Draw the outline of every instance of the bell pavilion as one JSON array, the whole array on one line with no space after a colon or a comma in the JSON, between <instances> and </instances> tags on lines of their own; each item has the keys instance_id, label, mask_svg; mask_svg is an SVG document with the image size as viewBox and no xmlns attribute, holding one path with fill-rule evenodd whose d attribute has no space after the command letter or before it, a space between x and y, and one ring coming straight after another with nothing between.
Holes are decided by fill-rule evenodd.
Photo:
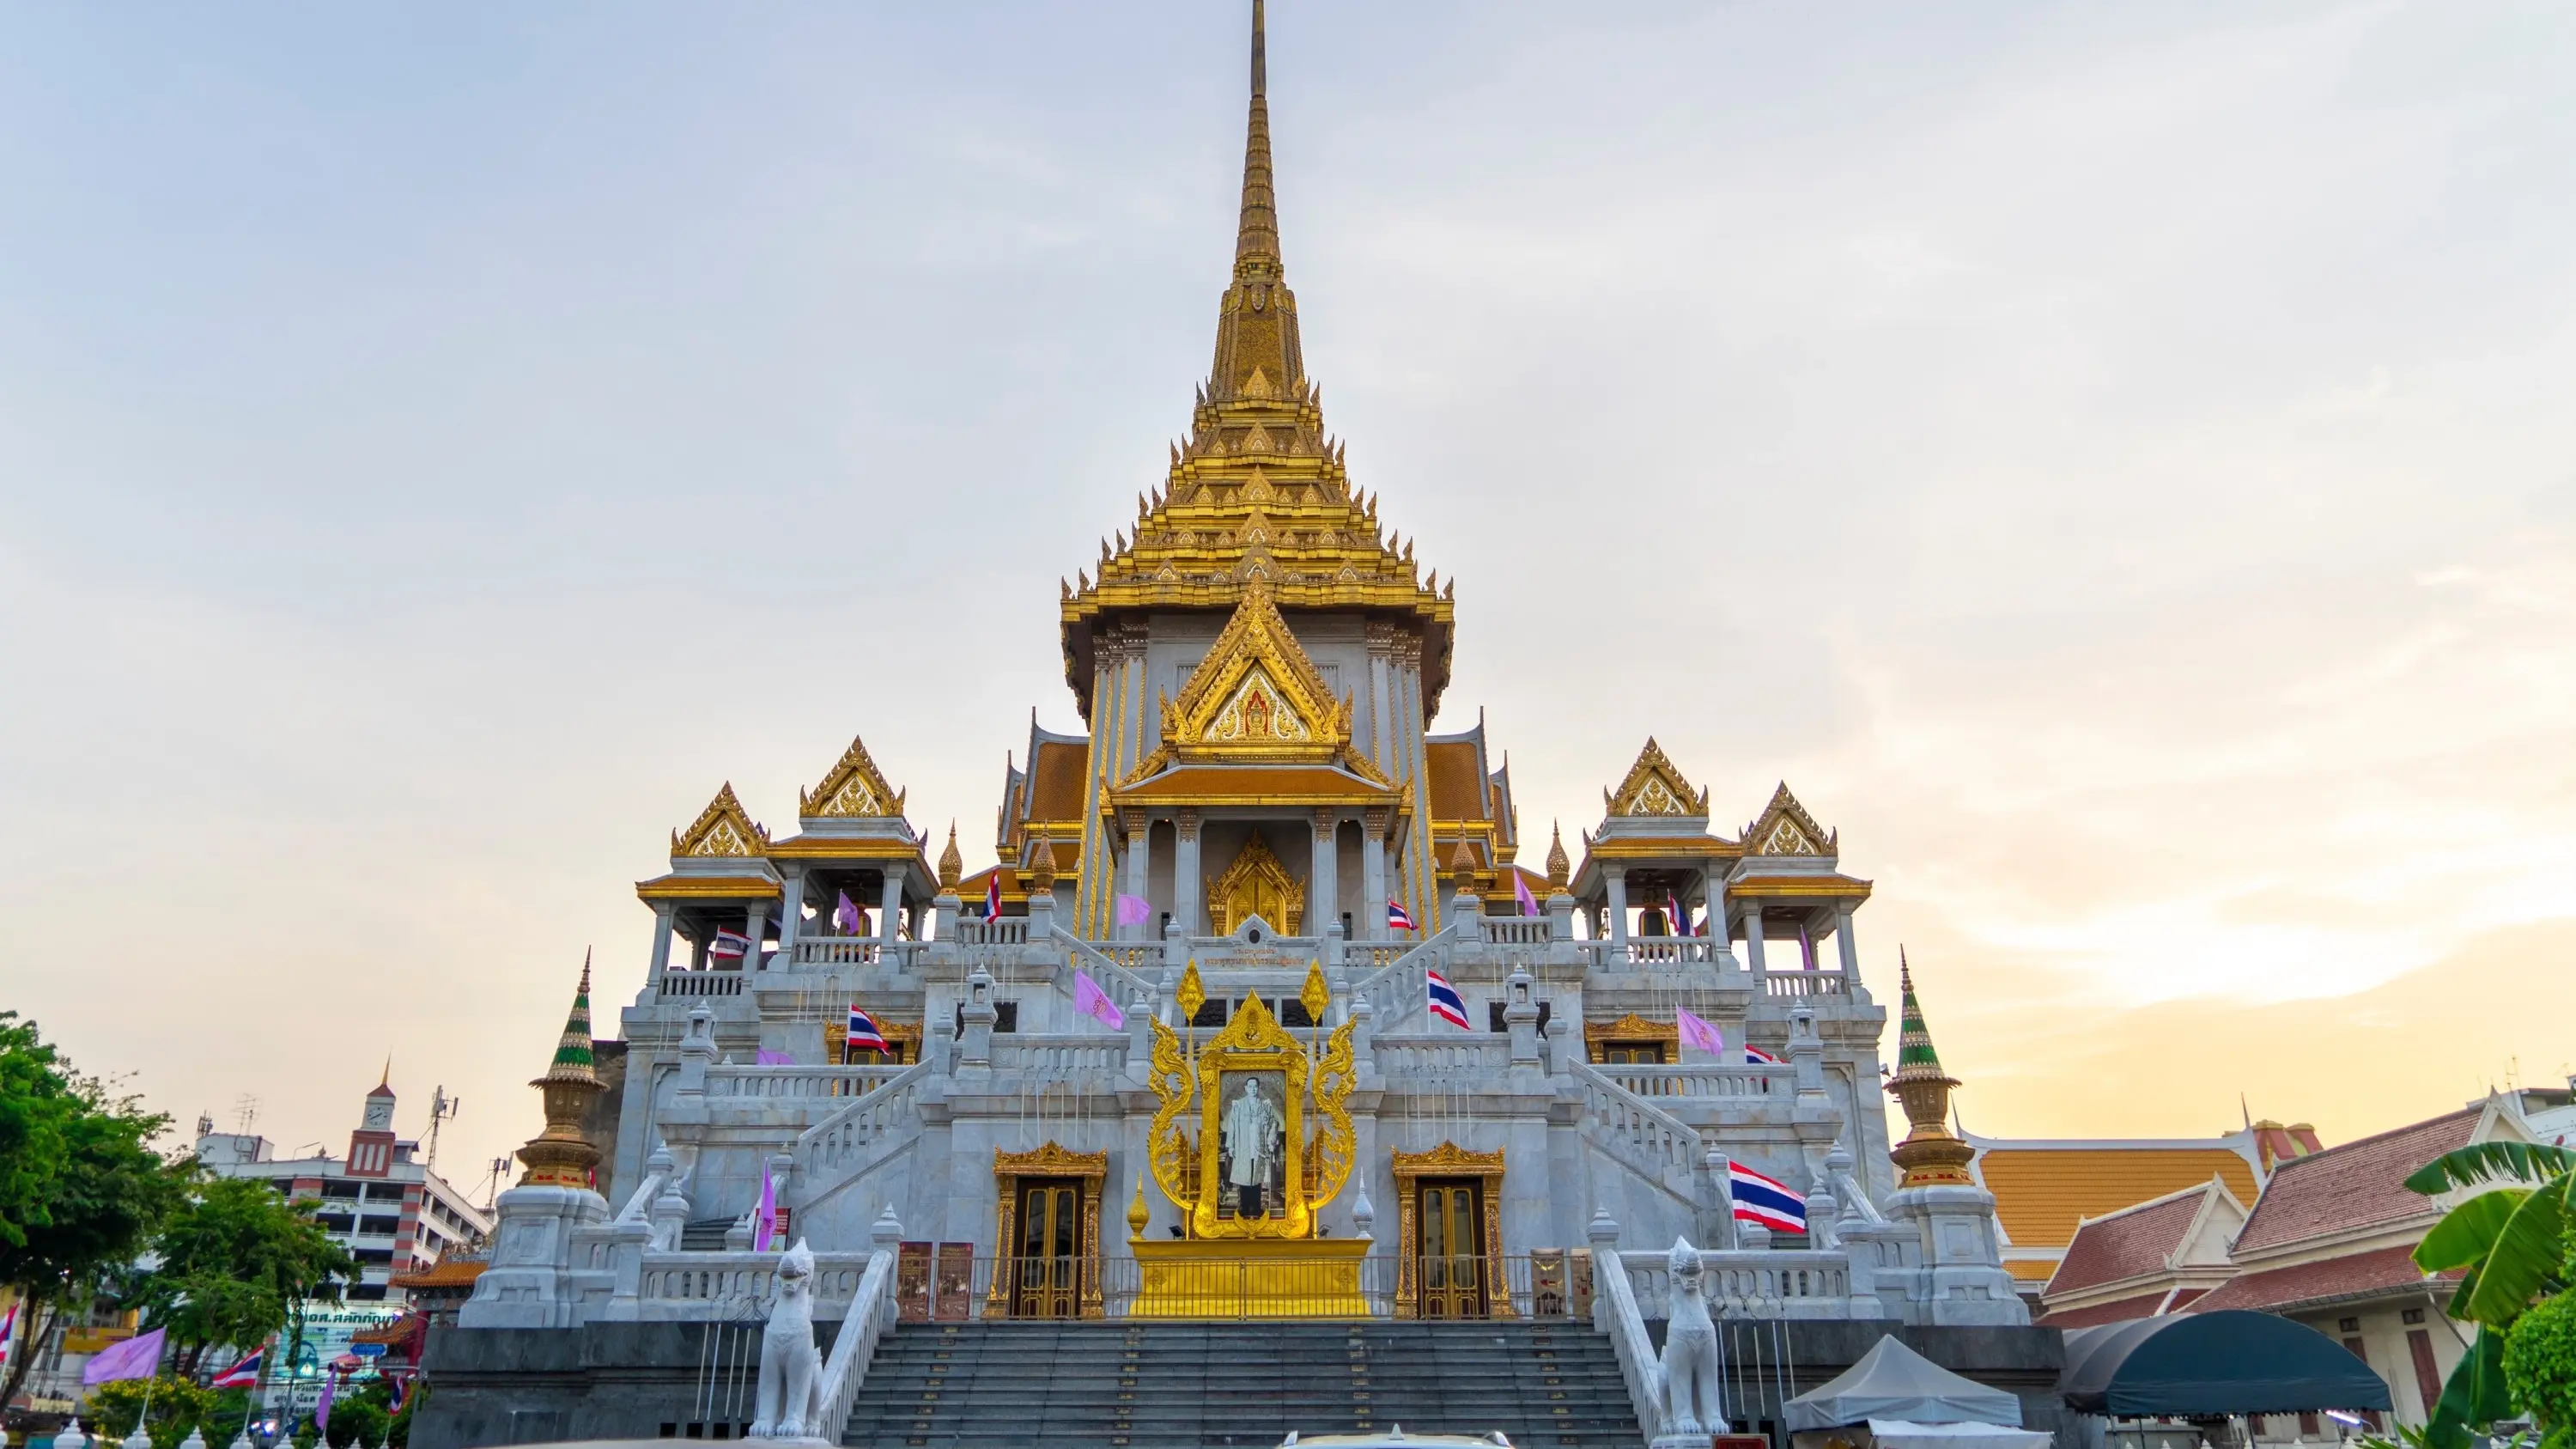
<instances>
[{"instance_id":1,"label":"bell pavilion","mask_svg":"<svg viewBox=\"0 0 2576 1449\"><path fill-rule=\"evenodd\" d=\"M588 1061L587 991L544 1086L549 1119L457 1334L756 1318L780 1249L801 1238L815 1252L818 1315L853 1313L883 1259L893 1338L942 1323L1247 1318L1593 1323L1614 1309L1660 1317L1665 1256L1680 1237L1704 1248L1719 1319L2010 1326L2027 1322L1945 1108L1950 1083L1914 1011L1894 1061L1857 923L1872 886L1845 869L1839 838L1783 786L1726 814L1655 739L1604 772L1602 816L1569 845L1552 830L1531 869L1508 773L1485 727L1434 734L1460 643L1457 586L1389 529L1328 428L1284 262L1258 2L1237 236L1205 376L1165 471L1061 591L1055 623L1078 733L1033 728L999 784L996 865L969 874L956 830L918 828L887 762L854 738L773 829L727 786L670 838L667 866L634 887L655 922L649 958L603 972L624 1000L625 1076L608 1103ZM1802 1213L1744 1212L1749 1172L1804 1200ZM1891 1141L1891 1094L1911 1129ZM614 1145L581 1126L613 1117Z\"/></svg>"}]
</instances>

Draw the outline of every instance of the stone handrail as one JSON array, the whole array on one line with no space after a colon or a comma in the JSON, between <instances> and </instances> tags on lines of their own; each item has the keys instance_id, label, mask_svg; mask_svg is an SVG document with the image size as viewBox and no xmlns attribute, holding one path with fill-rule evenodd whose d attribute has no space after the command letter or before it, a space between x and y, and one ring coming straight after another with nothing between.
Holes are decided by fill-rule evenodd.
<instances>
[{"instance_id":1,"label":"stone handrail","mask_svg":"<svg viewBox=\"0 0 2576 1449\"><path fill-rule=\"evenodd\" d=\"M862 1096L903 1074L909 1068L871 1065L818 1066L744 1065L717 1065L707 1069L705 1093L708 1098L814 1099Z\"/></svg>"},{"instance_id":2,"label":"stone handrail","mask_svg":"<svg viewBox=\"0 0 2576 1449\"><path fill-rule=\"evenodd\" d=\"M645 1317L662 1320L725 1317L765 1302L774 1292L780 1252L779 1251L647 1252L643 1257L638 1289ZM847 1302L862 1290L865 1260L858 1254L817 1253L812 1292L818 1305Z\"/></svg>"},{"instance_id":3,"label":"stone handrail","mask_svg":"<svg viewBox=\"0 0 2576 1449\"><path fill-rule=\"evenodd\" d=\"M1061 928L1051 928L1051 937L1069 948L1082 963L1090 968L1104 991L1122 1012L1133 1012L1152 1001L1157 987L1117 957ZM1152 951L1152 958L1140 955L1135 959L1159 959L1160 948L1131 947L1134 952ZM1071 995L1071 983L1065 985Z\"/></svg>"},{"instance_id":4,"label":"stone handrail","mask_svg":"<svg viewBox=\"0 0 2576 1449\"><path fill-rule=\"evenodd\" d=\"M1844 1251L1762 1250L1701 1250L1709 1310L1717 1318L1837 1318L1849 1315L1850 1264ZM1625 1277L1631 1282L1632 1300L1661 1318L1670 1289L1670 1256L1665 1250L1626 1251L1617 1255L1625 1274L1605 1273L1596 1262L1596 1294L1602 1279Z\"/></svg>"},{"instance_id":5,"label":"stone handrail","mask_svg":"<svg viewBox=\"0 0 2576 1449\"><path fill-rule=\"evenodd\" d=\"M1131 1038L1122 1035L1103 1032L1071 1034L1003 1033L991 1037L991 1063L994 1070L1032 1072L1051 1079L1076 1071L1119 1073L1125 1070Z\"/></svg>"},{"instance_id":6,"label":"stone handrail","mask_svg":"<svg viewBox=\"0 0 2576 1449\"><path fill-rule=\"evenodd\" d=\"M1435 932L1382 966L1350 983L1347 1000L1368 999L1372 1010L1372 1033L1383 1032L1408 1017L1425 1011L1427 999L1423 971L1446 941L1446 932Z\"/></svg>"},{"instance_id":7,"label":"stone handrail","mask_svg":"<svg viewBox=\"0 0 2576 1449\"><path fill-rule=\"evenodd\" d=\"M1373 1049L1380 1072L1390 1079L1414 1073L1498 1073L1510 1069L1510 1038L1506 1035L1461 1033L1451 1030L1444 1034L1373 1037Z\"/></svg>"},{"instance_id":8,"label":"stone handrail","mask_svg":"<svg viewBox=\"0 0 2576 1449\"><path fill-rule=\"evenodd\" d=\"M737 996L743 993L743 974L738 971L688 971L674 970L666 973L656 984L657 996L664 998L679 998Z\"/></svg>"},{"instance_id":9,"label":"stone handrail","mask_svg":"<svg viewBox=\"0 0 2576 1449\"><path fill-rule=\"evenodd\" d=\"M1520 916L1516 917L1479 917L1482 940L1489 945L1546 945L1553 941L1551 922L1547 917Z\"/></svg>"},{"instance_id":10,"label":"stone handrail","mask_svg":"<svg viewBox=\"0 0 2576 1449\"><path fill-rule=\"evenodd\" d=\"M1793 1092L1794 1070L1787 1066L1708 1066L1674 1067L1612 1065L1601 1068L1603 1074L1631 1093L1642 1097L1691 1099L1787 1096Z\"/></svg>"},{"instance_id":11,"label":"stone handrail","mask_svg":"<svg viewBox=\"0 0 2576 1449\"><path fill-rule=\"evenodd\" d=\"M641 1222L646 1220L651 1205L659 1195L666 1178L666 1172L657 1170L649 1173L616 1216L615 1222Z\"/></svg>"},{"instance_id":12,"label":"stone handrail","mask_svg":"<svg viewBox=\"0 0 2576 1449\"><path fill-rule=\"evenodd\" d=\"M1584 1095L1584 1136L1697 1213L1700 1205L1686 1187L1703 1163L1705 1149L1697 1130L1633 1092L1588 1063L1569 1059L1563 1066Z\"/></svg>"},{"instance_id":13,"label":"stone handrail","mask_svg":"<svg viewBox=\"0 0 2576 1449\"><path fill-rule=\"evenodd\" d=\"M1664 1385L1660 1358L1647 1329L1628 1273L1604 1270L1595 1266L1594 1318L1596 1328L1610 1338L1644 1441L1650 1444L1663 1435ZM1607 1258L1614 1269L1623 1257L1613 1247L1597 1246L1592 1250L1597 1264Z\"/></svg>"},{"instance_id":14,"label":"stone handrail","mask_svg":"<svg viewBox=\"0 0 2576 1449\"><path fill-rule=\"evenodd\" d=\"M800 936L794 943L791 956L792 964L798 967L815 966L872 965L878 962L884 943L881 938L874 936L824 936Z\"/></svg>"},{"instance_id":15,"label":"stone handrail","mask_svg":"<svg viewBox=\"0 0 2576 1449\"><path fill-rule=\"evenodd\" d=\"M799 1135L792 1149L798 1178L806 1190L797 1207L805 1212L858 1179L873 1163L859 1160L883 1143L910 1143L919 1120L919 1097L922 1086L929 1080L932 1064L926 1060L905 1068ZM836 1179L825 1181L830 1173L840 1173Z\"/></svg>"},{"instance_id":16,"label":"stone handrail","mask_svg":"<svg viewBox=\"0 0 2576 1449\"><path fill-rule=\"evenodd\" d=\"M1625 942L1625 959L1632 964L1650 966L1708 962L1714 960L1713 937L1632 937Z\"/></svg>"},{"instance_id":17,"label":"stone handrail","mask_svg":"<svg viewBox=\"0 0 2576 1449\"><path fill-rule=\"evenodd\" d=\"M963 917L955 923L955 942L962 946L1026 945L1028 938L1028 917L1002 917L991 921Z\"/></svg>"},{"instance_id":18,"label":"stone handrail","mask_svg":"<svg viewBox=\"0 0 2576 1449\"><path fill-rule=\"evenodd\" d=\"M810 1429L817 1436L836 1444L845 1436L857 1394L880 1340L897 1316L896 1253L890 1248L880 1248L871 1254L824 1366L819 1395L819 1422Z\"/></svg>"},{"instance_id":19,"label":"stone handrail","mask_svg":"<svg viewBox=\"0 0 2576 1449\"><path fill-rule=\"evenodd\" d=\"M1761 974L1764 995L1775 997L1804 997L1848 994L1846 979L1839 971L1767 971Z\"/></svg>"},{"instance_id":20,"label":"stone handrail","mask_svg":"<svg viewBox=\"0 0 2576 1449\"><path fill-rule=\"evenodd\" d=\"M1384 968L1415 948L1415 944L1395 942L1356 942L1345 947L1346 957L1355 969L1374 971Z\"/></svg>"}]
</instances>

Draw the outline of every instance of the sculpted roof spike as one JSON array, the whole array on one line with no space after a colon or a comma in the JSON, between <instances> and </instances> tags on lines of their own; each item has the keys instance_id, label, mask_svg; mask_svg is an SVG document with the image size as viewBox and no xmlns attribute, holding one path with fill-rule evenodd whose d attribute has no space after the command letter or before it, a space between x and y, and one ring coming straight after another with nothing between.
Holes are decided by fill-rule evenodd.
<instances>
[{"instance_id":1,"label":"sculpted roof spike","mask_svg":"<svg viewBox=\"0 0 2576 1449\"><path fill-rule=\"evenodd\" d=\"M955 823L953 819L946 843L937 863L937 875L939 886L944 893L953 893L962 873L962 858L958 847Z\"/></svg>"},{"instance_id":2,"label":"sculpted roof spike","mask_svg":"<svg viewBox=\"0 0 2576 1449\"><path fill-rule=\"evenodd\" d=\"M1551 845L1545 860L1548 880L1553 892L1563 892L1569 879L1570 863L1561 838L1561 827L1552 821Z\"/></svg>"}]
</instances>

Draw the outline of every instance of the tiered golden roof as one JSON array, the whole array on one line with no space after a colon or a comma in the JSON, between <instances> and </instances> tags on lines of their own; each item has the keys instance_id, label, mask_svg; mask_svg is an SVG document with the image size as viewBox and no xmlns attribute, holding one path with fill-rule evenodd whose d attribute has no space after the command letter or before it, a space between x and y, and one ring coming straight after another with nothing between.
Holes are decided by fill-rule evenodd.
<instances>
[{"instance_id":1,"label":"tiered golden roof","mask_svg":"<svg viewBox=\"0 0 2576 1449\"><path fill-rule=\"evenodd\" d=\"M799 817L814 818L851 817L902 817L906 794L891 787L870 756L861 738L855 737L842 757L811 791L799 790Z\"/></svg>"},{"instance_id":2,"label":"tiered golden roof","mask_svg":"<svg viewBox=\"0 0 2576 1449\"><path fill-rule=\"evenodd\" d=\"M1651 736L1617 790L1604 790L1606 813L1611 816L1706 816L1708 795L1704 788L1696 791Z\"/></svg>"},{"instance_id":3,"label":"tiered golden roof","mask_svg":"<svg viewBox=\"0 0 2576 1449\"><path fill-rule=\"evenodd\" d=\"M748 857L766 854L771 842L766 830L750 819L727 782L691 826L672 832L671 855L675 857Z\"/></svg>"},{"instance_id":4,"label":"tiered golden roof","mask_svg":"<svg viewBox=\"0 0 2576 1449\"><path fill-rule=\"evenodd\" d=\"M1294 295L1284 282L1272 178L1262 25L1256 4L1247 144L1235 269L1223 299L1210 379L1199 390L1188 441L1174 445L1165 486L1151 498L1140 495L1134 531L1102 543L1097 579L1084 572L1062 589L1061 620L1066 677L1086 722L1090 721L1094 637L1120 614L1159 609L1205 609L1233 605L1256 583L1267 583L1285 608L1381 610L1415 619L1425 635L1423 678L1425 715L1435 713L1450 670L1455 592L1419 575L1411 546L1381 535L1375 501L1352 490L1340 445L1326 435L1317 388L1304 372Z\"/></svg>"},{"instance_id":5,"label":"tiered golden roof","mask_svg":"<svg viewBox=\"0 0 2576 1449\"><path fill-rule=\"evenodd\" d=\"M1749 853L1773 856L1832 856L1838 849L1838 833L1822 828L1792 794L1783 781L1762 814L1746 827L1742 838Z\"/></svg>"}]
</instances>

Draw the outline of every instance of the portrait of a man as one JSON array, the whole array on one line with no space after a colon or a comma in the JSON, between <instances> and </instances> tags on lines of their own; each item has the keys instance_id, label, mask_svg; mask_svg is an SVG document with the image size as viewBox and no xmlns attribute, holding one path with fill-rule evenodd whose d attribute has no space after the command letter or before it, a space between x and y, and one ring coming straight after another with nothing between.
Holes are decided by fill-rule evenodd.
<instances>
[{"instance_id":1,"label":"portrait of a man","mask_svg":"<svg viewBox=\"0 0 2576 1449\"><path fill-rule=\"evenodd\" d=\"M1285 1202L1285 1074L1274 1072L1225 1073L1220 1090L1219 1176L1224 1185L1225 1199L1237 1217L1254 1218Z\"/></svg>"}]
</instances>

